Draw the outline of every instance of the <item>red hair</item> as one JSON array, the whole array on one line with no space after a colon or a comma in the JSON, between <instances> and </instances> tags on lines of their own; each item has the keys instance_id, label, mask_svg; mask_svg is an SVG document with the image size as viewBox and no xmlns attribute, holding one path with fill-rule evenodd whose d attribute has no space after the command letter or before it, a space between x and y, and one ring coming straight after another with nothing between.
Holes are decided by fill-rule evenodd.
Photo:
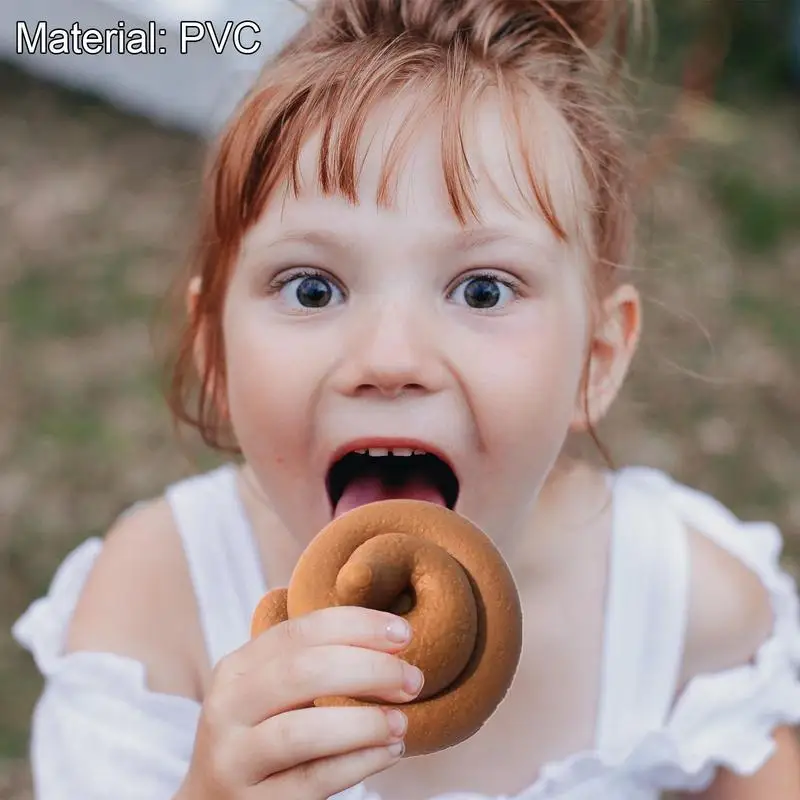
<instances>
[{"instance_id":1,"label":"red hair","mask_svg":"<svg viewBox=\"0 0 800 800\"><path fill-rule=\"evenodd\" d=\"M282 182L293 192L299 192L298 159L302 147L312 133L321 134L318 177L323 193L339 193L357 203L357 151L365 121L378 102L405 89L417 90L442 113L442 161L451 209L462 225L477 214L472 194L472 176L463 141L464 109L486 89L495 89L515 127L520 151L525 157L530 198L560 239L569 238L564 209L547 181L535 171L520 115L536 95L557 112L569 133L588 193L587 241L594 266L594 287L606 286L627 257L632 228L628 154L620 126L612 119L608 75L600 77L595 49L609 37L622 42L628 33L628 4L623 0L317 0L317 7L300 31L267 66L219 139L207 173L195 253L179 292L185 298L188 280L200 279L193 310L181 331L168 401L176 419L197 428L206 444L222 449L226 430L223 395L226 380L222 319L227 286L243 238ZM387 157L379 203L390 202L390 180L415 124L412 113ZM202 353L201 375L195 370L196 352ZM419 118L423 120L430 105L419 108Z\"/></svg>"}]
</instances>

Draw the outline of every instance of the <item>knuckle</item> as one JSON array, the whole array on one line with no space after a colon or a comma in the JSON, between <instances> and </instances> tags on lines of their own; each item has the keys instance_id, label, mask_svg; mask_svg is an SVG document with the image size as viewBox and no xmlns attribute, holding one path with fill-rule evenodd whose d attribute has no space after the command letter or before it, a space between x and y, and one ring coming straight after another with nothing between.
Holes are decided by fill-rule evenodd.
<instances>
[{"instance_id":1,"label":"knuckle","mask_svg":"<svg viewBox=\"0 0 800 800\"><path fill-rule=\"evenodd\" d=\"M370 678L375 684L382 685L394 685L402 682L403 678L403 669L402 662L397 658L391 655L376 652L370 654L371 656L369 664Z\"/></svg>"},{"instance_id":2,"label":"knuckle","mask_svg":"<svg viewBox=\"0 0 800 800\"><path fill-rule=\"evenodd\" d=\"M375 739L379 741L387 739L392 733L386 711L379 708L370 708L371 718L370 723L372 727Z\"/></svg>"},{"instance_id":3,"label":"knuckle","mask_svg":"<svg viewBox=\"0 0 800 800\"><path fill-rule=\"evenodd\" d=\"M373 654L371 653L366 666L367 674L370 684L375 685L379 685L386 681L386 669L382 659L374 657L379 654Z\"/></svg>"},{"instance_id":4,"label":"knuckle","mask_svg":"<svg viewBox=\"0 0 800 800\"><path fill-rule=\"evenodd\" d=\"M360 607L351 609L353 613L352 622L348 625L352 629L361 632L361 635L370 639L385 640L387 627L391 618L386 612Z\"/></svg>"},{"instance_id":5,"label":"knuckle","mask_svg":"<svg viewBox=\"0 0 800 800\"><path fill-rule=\"evenodd\" d=\"M286 620L283 624L283 631L286 641L291 645L297 646L303 644L306 638L308 625L307 620L303 617L297 617Z\"/></svg>"},{"instance_id":6,"label":"knuckle","mask_svg":"<svg viewBox=\"0 0 800 800\"><path fill-rule=\"evenodd\" d=\"M385 709L380 706L366 705L353 709L353 716L351 717L352 735L359 743L359 747L368 747L381 742L387 738L390 732Z\"/></svg>"},{"instance_id":7,"label":"knuckle","mask_svg":"<svg viewBox=\"0 0 800 800\"><path fill-rule=\"evenodd\" d=\"M302 689L317 682L320 672L319 657L313 657L311 651L303 650L296 653L284 663L282 679L283 685L291 689Z\"/></svg>"},{"instance_id":8,"label":"knuckle","mask_svg":"<svg viewBox=\"0 0 800 800\"><path fill-rule=\"evenodd\" d=\"M392 672L395 683L400 686L403 686L405 682L407 664L402 659L392 656L388 656L392 661Z\"/></svg>"},{"instance_id":9,"label":"knuckle","mask_svg":"<svg viewBox=\"0 0 800 800\"><path fill-rule=\"evenodd\" d=\"M219 686L226 686L234 682L242 674L242 670L235 653L231 653L220 660L214 667L212 673L212 685Z\"/></svg>"},{"instance_id":10,"label":"knuckle","mask_svg":"<svg viewBox=\"0 0 800 800\"><path fill-rule=\"evenodd\" d=\"M272 733L271 738L279 751L282 753L290 756L301 753L307 747L305 737L296 725L292 725L287 719L287 715L280 715L271 721Z\"/></svg>"},{"instance_id":11,"label":"knuckle","mask_svg":"<svg viewBox=\"0 0 800 800\"><path fill-rule=\"evenodd\" d=\"M378 610L359 606L349 606L341 609L341 612L346 615L344 621L348 628L359 630L364 634L371 634L376 632L381 636L385 628L387 613Z\"/></svg>"}]
</instances>

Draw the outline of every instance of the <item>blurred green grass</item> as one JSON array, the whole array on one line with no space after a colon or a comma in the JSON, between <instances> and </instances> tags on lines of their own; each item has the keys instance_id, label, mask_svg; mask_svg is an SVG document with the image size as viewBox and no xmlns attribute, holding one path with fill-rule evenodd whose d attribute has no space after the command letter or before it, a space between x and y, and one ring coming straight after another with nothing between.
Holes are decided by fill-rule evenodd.
<instances>
[{"instance_id":1,"label":"blurred green grass","mask_svg":"<svg viewBox=\"0 0 800 800\"><path fill-rule=\"evenodd\" d=\"M763 185L755 175L729 170L710 175L710 183L715 199L726 218L728 231L738 246L754 253L769 254L791 237L800 233L800 180L793 186L783 189Z\"/></svg>"},{"instance_id":2,"label":"blurred green grass","mask_svg":"<svg viewBox=\"0 0 800 800\"><path fill-rule=\"evenodd\" d=\"M217 462L191 442L185 450L176 445L161 394L148 325L185 254L197 193L203 147L193 138L159 129L87 97L47 86L8 67L0 67L0 299L0 352L4 352L0 400L0 754L12 770L0 778L0 799L20 800L28 789L23 773L30 712L41 683L28 656L11 641L9 627L31 600L42 594L63 555L88 536L100 535L127 505L161 490L165 483ZM645 338L629 384L601 434L620 463L646 463L669 470L680 479L716 495L742 517L774 519L787 535L787 563L800 559L800 191L800 114L790 97L771 93L749 98L737 117L741 130L721 142L704 135L702 121L677 167L660 176L642 210L642 244L635 276L647 297ZM726 98L736 95L736 80L724 83Z\"/></svg>"}]
</instances>

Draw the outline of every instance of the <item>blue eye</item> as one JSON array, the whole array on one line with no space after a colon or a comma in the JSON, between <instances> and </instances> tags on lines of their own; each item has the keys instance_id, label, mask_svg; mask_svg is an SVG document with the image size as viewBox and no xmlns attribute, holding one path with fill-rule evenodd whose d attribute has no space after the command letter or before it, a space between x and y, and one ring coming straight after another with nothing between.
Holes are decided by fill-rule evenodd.
<instances>
[{"instance_id":1,"label":"blue eye","mask_svg":"<svg viewBox=\"0 0 800 800\"><path fill-rule=\"evenodd\" d=\"M306 273L295 274L281 281L279 285L279 293L283 302L292 308L310 310L321 309L344 299L342 291L333 281L319 273L313 272L304 272Z\"/></svg>"},{"instance_id":2,"label":"blue eye","mask_svg":"<svg viewBox=\"0 0 800 800\"><path fill-rule=\"evenodd\" d=\"M488 310L500 308L517 298L517 293L512 285L496 276L492 275L471 275L459 283L451 293L450 297L471 308L478 310Z\"/></svg>"}]
</instances>

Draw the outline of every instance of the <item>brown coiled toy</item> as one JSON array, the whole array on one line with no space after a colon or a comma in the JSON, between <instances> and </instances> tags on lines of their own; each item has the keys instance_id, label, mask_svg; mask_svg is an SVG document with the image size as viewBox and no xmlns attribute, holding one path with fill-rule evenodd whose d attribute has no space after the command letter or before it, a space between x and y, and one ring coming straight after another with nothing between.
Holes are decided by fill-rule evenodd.
<instances>
[{"instance_id":1,"label":"brown coiled toy","mask_svg":"<svg viewBox=\"0 0 800 800\"><path fill-rule=\"evenodd\" d=\"M515 674L521 652L522 616L517 590L508 567L488 537L468 520L441 506L422 501L399 499L375 502L353 509L328 524L313 540L298 561L288 588L267 592L251 619L253 637L282 621L331 606L361 606L402 614L412 627L413 639L401 658L421 668L426 684L416 700L402 705L408 719L405 756L428 754L457 744L475 734L502 701ZM348 698L320 698L315 705L367 705L370 701Z\"/></svg>"}]
</instances>

